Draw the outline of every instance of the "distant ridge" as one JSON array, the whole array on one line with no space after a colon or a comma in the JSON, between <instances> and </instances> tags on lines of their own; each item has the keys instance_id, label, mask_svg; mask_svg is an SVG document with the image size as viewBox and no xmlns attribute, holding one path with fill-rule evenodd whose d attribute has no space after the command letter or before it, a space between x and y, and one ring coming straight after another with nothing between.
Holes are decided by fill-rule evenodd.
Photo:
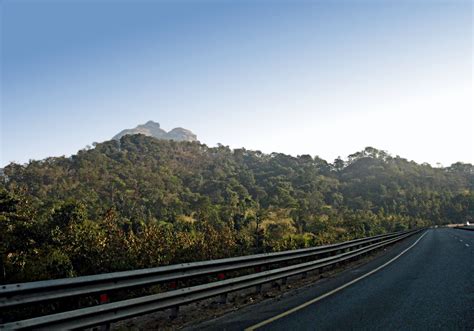
<instances>
[{"instance_id":1,"label":"distant ridge","mask_svg":"<svg viewBox=\"0 0 474 331\"><path fill-rule=\"evenodd\" d=\"M118 140L125 135L142 134L153 137L159 139L181 141L197 141L197 137L194 133L189 130L180 127L172 129L171 131L167 132L161 128L159 123L150 120L144 124L139 125L132 129L126 129L120 132L111 139Z\"/></svg>"}]
</instances>

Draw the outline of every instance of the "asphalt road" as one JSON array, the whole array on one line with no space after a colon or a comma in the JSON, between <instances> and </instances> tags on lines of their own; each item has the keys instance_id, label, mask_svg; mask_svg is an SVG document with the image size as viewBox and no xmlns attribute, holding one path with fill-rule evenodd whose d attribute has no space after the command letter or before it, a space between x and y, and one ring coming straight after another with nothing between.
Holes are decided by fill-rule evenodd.
<instances>
[{"instance_id":1,"label":"asphalt road","mask_svg":"<svg viewBox=\"0 0 474 331\"><path fill-rule=\"evenodd\" d=\"M201 330L241 330L258 325L257 330L431 330L435 329L450 330L474 330L474 231L441 228L428 230L423 234L414 236L396 245L385 254L358 268L345 271L335 277L322 280L311 286L297 290L277 300L268 300L242 309L214 320L192 327ZM307 303L311 300L334 290L388 262L406 250L404 254L376 272L312 304Z\"/></svg>"}]
</instances>

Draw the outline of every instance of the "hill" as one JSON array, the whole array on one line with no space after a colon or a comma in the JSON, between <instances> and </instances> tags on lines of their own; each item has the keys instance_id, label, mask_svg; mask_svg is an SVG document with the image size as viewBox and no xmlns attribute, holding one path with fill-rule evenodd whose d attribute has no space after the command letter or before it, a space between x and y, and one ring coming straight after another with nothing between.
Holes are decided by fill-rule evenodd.
<instances>
[{"instance_id":1,"label":"hill","mask_svg":"<svg viewBox=\"0 0 474 331\"><path fill-rule=\"evenodd\" d=\"M370 147L349 156L346 160L338 159L330 163L318 157L303 155L295 157L279 153L266 154L244 149L232 150L222 145L212 148L198 142L183 142L160 140L138 134L98 144L94 149L80 151L72 157L49 158L24 165L12 164L5 167L0 186L0 211L4 281L25 280L88 274L267 251L304 247L421 226L463 222L474 217L474 167L469 164L457 163L445 168L434 168L427 164L418 164Z\"/></svg>"}]
</instances>

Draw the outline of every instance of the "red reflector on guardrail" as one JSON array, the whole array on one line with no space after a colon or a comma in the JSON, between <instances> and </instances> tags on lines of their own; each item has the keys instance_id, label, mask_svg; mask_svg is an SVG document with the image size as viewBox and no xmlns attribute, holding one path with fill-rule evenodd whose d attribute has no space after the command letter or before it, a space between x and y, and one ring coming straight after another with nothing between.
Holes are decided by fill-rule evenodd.
<instances>
[{"instance_id":1,"label":"red reflector on guardrail","mask_svg":"<svg viewBox=\"0 0 474 331\"><path fill-rule=\"evenodd\" d=\"M108 302L109 300L108 295L106 294L101 294L99 298L99 299L100 304L103 304Z\"/></svg>"}]
</instances>

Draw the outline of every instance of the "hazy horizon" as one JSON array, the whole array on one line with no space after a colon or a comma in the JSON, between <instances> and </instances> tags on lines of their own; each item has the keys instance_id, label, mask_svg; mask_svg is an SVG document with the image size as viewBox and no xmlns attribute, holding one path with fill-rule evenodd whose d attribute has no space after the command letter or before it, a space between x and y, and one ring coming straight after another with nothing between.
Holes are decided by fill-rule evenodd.
<instances>
[{"instance_id":1,"label":"hazy horizon","mask_svg":"<svg viewBox=\"0 0 474 331\"><path fill-rule=\"evenodd\" d=\"M87 145L111 139L118 132L152 120L168 131L175 127L183 127L194 132L202 143L213 146L219 143L230 147L298 155L317 155L330 162L371 146L419 163L450 165L456 162L474 163L473 56L472 1L413 1L329 1L295 2L284 1L212 2L205 1L109 2L4 1L1 5L1 123L0 168L12 161L24 163L31 159L74 154Z\"/></svg>"}]
</instances>

